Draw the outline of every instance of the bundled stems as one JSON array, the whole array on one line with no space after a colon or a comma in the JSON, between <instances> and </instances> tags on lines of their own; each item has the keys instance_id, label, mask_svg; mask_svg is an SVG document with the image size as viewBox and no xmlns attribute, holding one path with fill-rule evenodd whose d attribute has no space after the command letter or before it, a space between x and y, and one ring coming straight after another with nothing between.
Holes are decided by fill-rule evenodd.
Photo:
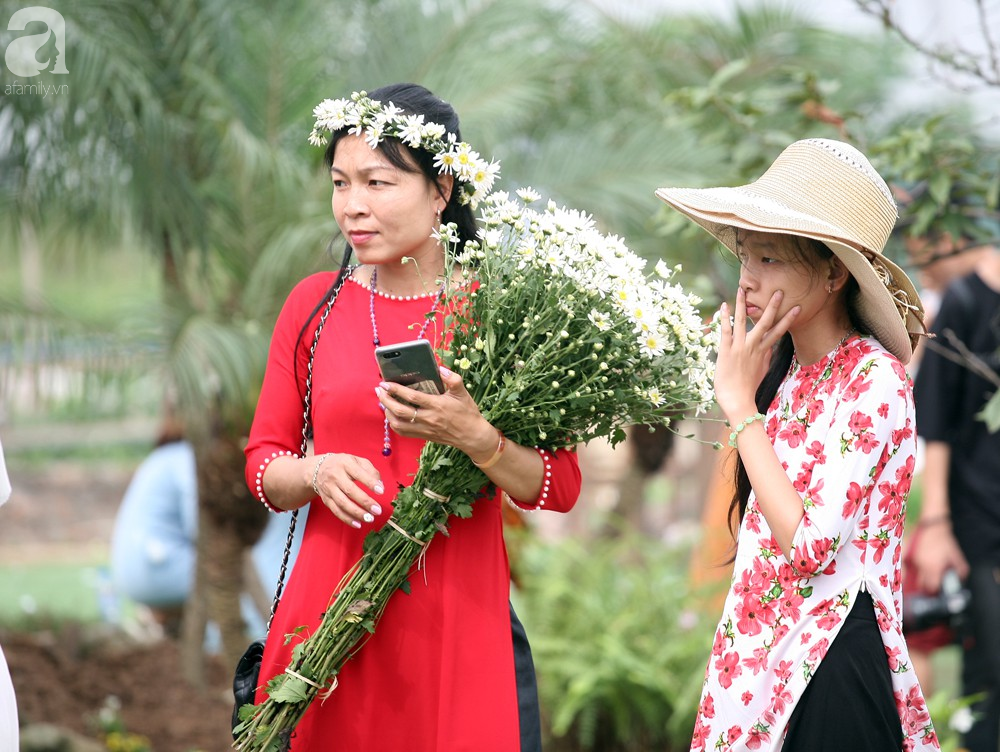
<instances>
[{"instance_id":1,"label":"bundled stems","mask_svg":"<svg viewBox=\"0 0 1000 752\"><path fill-rule=\"evenodd\" d=\"M400 490L390 523L366 536L363 556L345 576L315 632L295 646L290 667L269 682L267 688L268 697L261 704L242 708L233 746L245 752L285 752L289 747L292 732L316 696L323 698L336 690L338 674L345 663L371 635L391 596L399 589L408 590L408 581L423 552L437 533L447 534L446 522L450 515L469 516L473 499L486 479L461 452L451 447L429 443L422 450L420 467L413 484ZM455 464L468 465L455 472Z\"/></svg>"}]
</instances>

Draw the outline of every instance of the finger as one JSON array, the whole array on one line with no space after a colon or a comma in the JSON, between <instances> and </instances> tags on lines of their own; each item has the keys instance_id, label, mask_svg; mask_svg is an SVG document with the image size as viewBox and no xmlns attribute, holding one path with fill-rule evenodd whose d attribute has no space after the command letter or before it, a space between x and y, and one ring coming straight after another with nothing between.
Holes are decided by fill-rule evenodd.
<instances>
[{"instance_id":1,"label":"finger","mask_svg":"<svg viewBox=\"0 0 1000 752\"><path fill-rule=\"evenodd\" d=\"M746 324L747 320L745 292L742 287L738 287L737 291L735 308L733 318L733 338L734 342L741 342L745 339L747 328Z\"/></svg>"},{"instance_id":2,"label":"finger","mask_svg":"<svg viewBox=\"0 0 1000 752\"><path fill-rule=\"evenodd\" d=\"M729 307L727 302L723 301L720 307L720 333L719 348L721 354L729 351L732 339L733 323L731 319Z\"/></svg>"},{"instance_id":3,"label":"finger","mask_svg":"<svg viewBox=\"0 0 1000 752\"><path fill-rule=\"evenodd\" d=\"M758 321L757 325L763 331L767 331L772 328L778 312L783 295L782 290L776 290L771 296L762 313Z\"/></svg>"},{"instance_id":4,"label":"finger","mask_svg":"<svg viewBox=\"0 0 1000 752\"><path fill-rule=\"evenodd\" d=\"M447 393L461 393L466 391L462 377L458 374L443 366L438 369Z\"/></svg>"},{"instance_id":5,"label":"finger","mask_svg":"<svg viewBox=\"0 0 1000 752\"><path fill-rule=\"evenodd\" d=\"M425 392L394 382L380 382L379 386L391 396L401 407L394 412L401 418L407 417L412 412L411 405L422 409L430 406L430 395Z\"/></svg>"},{"instance_id":6,"label":"finger","mask_svg":"<svg viewBox=\"0 0 1000 752\"><path fill-rule=\"evenodd\" d=\"M381 507L363 492L355 483L350 482L345 489L335 485L330 489L323 500L326 505L337 518L358 530L365 524L372 524L378 515L369 509L375 506L381 513Z\"/></svg>"},{"instance_id":7,"label":"finger","mask_svg":"<svg viewBox=\"0 0 1000 752\"><path fill-rule=\"evenodd\" d=\"M795 306L784 314L781 318L771 329L768 333L767 344L772 345L786 333L790 328L795 319L801 311L801 306Z\"/></svg>"},{"instance_id":8,"label":"finger","mask_svg":"<svg viewBox=\"0 0 1000 752\"><path fill-rule=\"evenodd\" d=\"M390 421L397 420L409 420L413 412L414 406L403 401L404 397L400 392L406 388L396 384L392 384L383 381L375 390L376 394Z\"/></svg>"},{"instance_id":9,"label":"finger","mask_svg":"<svg viewBox=\"0 0 1000 752\"><path fill-rule=\"evenodd\" d=\"M358 483L363 484L377 494L384 494L384 487L378 472L369 460L355 456L341 455L333 457L323 468L324 473L317 481L317 487L320 491L321 500L342 521L355 527L360 527L362 522L371 522L382 513L381 505L365 493Z\"/></svg>"},{"instance_id":10,"label":"finger","mask_svg":"<svg viewBox=\"0 0 1000 752\"><path fill-rule=\"evenodd\" d=\"M930 594L935 594L940 591L941 583L941 573L937 570L923 570L919 578L919 584L921 589Z\"/></svg>"}]
</instances>

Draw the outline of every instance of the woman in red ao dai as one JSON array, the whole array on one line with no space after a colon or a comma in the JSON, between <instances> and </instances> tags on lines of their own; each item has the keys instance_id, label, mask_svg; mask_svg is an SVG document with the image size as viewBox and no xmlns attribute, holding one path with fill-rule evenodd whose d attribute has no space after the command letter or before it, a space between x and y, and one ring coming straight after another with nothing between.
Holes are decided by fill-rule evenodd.
<instances>
[{"instance_id":1,"label":"woman in red ao dai","mask_svg":"<svg viewBox=\"0 0 1000 752\"><path fill-rule=\"evenodd\" d=\"M431 233L443 223L456 223L462 242L476 236L471 208L459 199L459 178L440 172L432 153L389 138L374 147L346 124L332 133L326 155L333 184L332 211L348 245L342 269L306 277L289 295L274 330L265 379L246 450L248 482L261 501L280 511L310 505L302 545L269 632L260 678L262 686L289 664L292 647L284 636L314 629L339 582L360 558L366 533L387 523L397 488L415 474L421 449L427 440L452 445L464 451L519 508L567 511L575 504L581 484L575 453L535 449L504 440L482 415L457 374L441 368L445 394L429 394L381 381L373 348L423 336L439 345L445 336L440 288L446 275L444 250ZM438 536L425 551L421 576L411 578L411 592L392 597L371 640L343 666L335 692L310 706L292 737L291 750L404 750L423 752L539 750L540 736L534 674L524 633L509 604L510 572L503 542L500 492L475 502L471 518L451 520L448 536ZM372 92L369 99L399 108L460 137L455 110L422 87L403 83ZM304 385L311 345L326 301L340 281L344 281L318 339L313 363L312 414L314 454L300 457ZM352 251L361 265L350 265Z\"/></svg>"}]
</instances>

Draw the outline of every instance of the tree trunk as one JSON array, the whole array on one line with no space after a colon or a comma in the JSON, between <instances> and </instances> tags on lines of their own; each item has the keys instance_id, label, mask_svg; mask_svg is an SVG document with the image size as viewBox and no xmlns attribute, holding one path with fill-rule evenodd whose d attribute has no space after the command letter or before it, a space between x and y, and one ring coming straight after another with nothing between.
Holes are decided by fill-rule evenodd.
<instances>
[{"instance_id":1,"label":"tree trunk","mask_svg":"<svg viewBox=\"0 0 1000 752\"><path fill-rule=\"evenodd\" d=\"M218 627L221 639L221 659L234 668L247 645L246 627L240 609L240 596L247 588L245 577L245 563L248 551L259 538L267 523L267 511L250 493L244 482L244 455L239 437L217 436L202 442L195 440L199 501L199 528L195 584L184 625L182 655L185 676L196 686L204 685L201 667L205 627L209 621Z\"/></svg>"}]
</instances>

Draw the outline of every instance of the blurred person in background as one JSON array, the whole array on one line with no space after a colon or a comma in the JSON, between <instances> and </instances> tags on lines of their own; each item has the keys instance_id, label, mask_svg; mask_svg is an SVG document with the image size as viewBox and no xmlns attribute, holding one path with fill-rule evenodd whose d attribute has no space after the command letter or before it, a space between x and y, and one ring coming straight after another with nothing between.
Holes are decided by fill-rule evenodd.
<instances>
[{"instance_id":1,"label":"blurred person in background","mask_svg":"<svg viewBox=\"0 0 1000 752\"><path fill-rule=\"evenodd\" d=\"M9 750L14 751L19 748L19 724L14 689L8 667L2 649L0 649L0 750ZM0 443L0 507L8 500L12 491L6 468L2 445Z\"/></svg>"},{"instance_id":2,"label":"blurred person in background","mask_svg":"<svg viewBox=\"0 0 1000 752\"><path fill-rule=\"evenodd\" d=\"M1000 432L991 432L979 414L1000 383L1000 253L995 226L986 231L954 236L946 232L931 236L923 246L922 273L933 285L948 270L960 269L966 273L947 282L931 330L936 338L927 341L916 377L915 394L918 433L925 443L922 507L918 523L919 539L910 556L917 587L929 593L939 593L946 573L952 569L963 579L971 597L959 633L962 652L961 691L963 696L982 695L972 706L974 723L963 739L968 752L996 752L1000 746Z\"/></svg>"},{"instance_id":3,"label":"blurred person in background","mask_svg":"<svg viewBox=\"0 0 1000 752\"><path fill-rule=\"evenodd\" d=\"M960 184L953 187L945 209L925 231L913 233L914 216L918 200L926 191L926 184L906 188L894 186L902 215L896 231L905 248L910 268L915 270L925 311L925 323L931 329L945 292L954 281L969 276L993 251L987 227L979 227L967 217L962 221L963 214L975 208L968 197L969 189ZM934 690L932 653L956 642L955 631L950 624L942 623L920 629L910 627L904 621L904 629L915 669L926 692L931 695ZM913 559L916 549L922 544L924 527L918 522L906 540L903 564L904 604L911 595L930 595L920 584ZM919 372L919 362L927 346L922 340L915 349L909 368L915 378ZM956 291L967 306L974 303L965 283ZM925 441L920 437L918 473L923 474ZM941 228L950 226L957 231L955 235Z\"/></svg>"},{"instance_id":4,"label":"blurred person in background","mask_svg":"<svg viewBox=\"0 0 1000 752\"><path fill-rule=\"evenodd\" d=\"M181 426L168 415L154 448L140 464L129 483L116 516L111 542L111 572L114 591L144 608L166 635L178 638L185 605L193 593L197 553L198 519L198 486L194 448L183 436ZM272 512L263 533L251 550L252 571L259 581L250 584L241 599L241 612L251 638L262 637L266 632L266 620L286 541L288 523ZM288 559L291 565L301 539L301 522ZM218 640L210 626L209 649L214 651ZM251 594L255 588L264 591L257 604Z\"/></svg>"}]
</instances>

